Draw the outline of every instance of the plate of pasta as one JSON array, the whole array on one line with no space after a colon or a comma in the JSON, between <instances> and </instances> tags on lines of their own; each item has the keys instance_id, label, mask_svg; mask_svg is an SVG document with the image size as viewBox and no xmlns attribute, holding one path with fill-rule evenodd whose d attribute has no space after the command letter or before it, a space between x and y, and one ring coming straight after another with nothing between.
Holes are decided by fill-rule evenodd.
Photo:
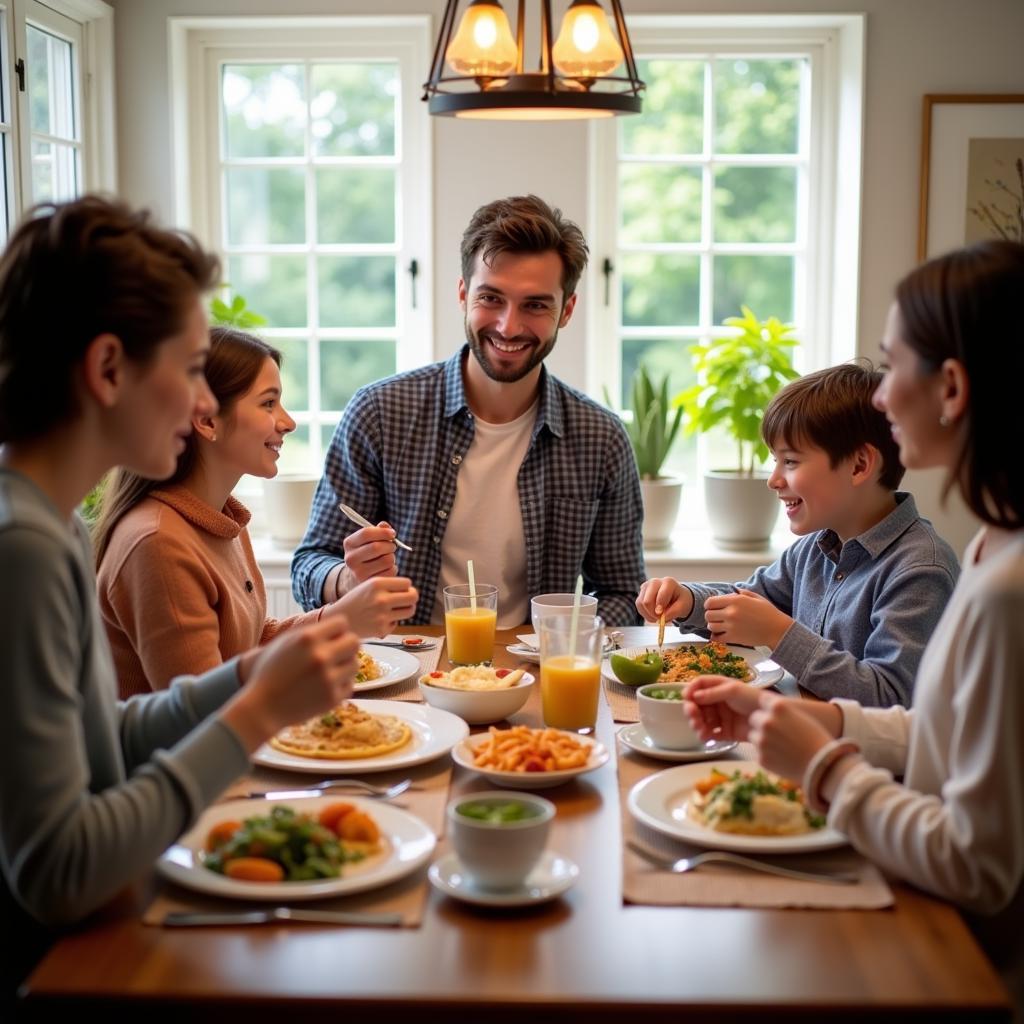
<instances>
[{"instance_id":1,"label":"plate of pasta","mask_svg":"<svg viewBox=\"0 0 1024 1024\"><path fill-rule=\"evenodd\" d=\"M483 776L492 783L509 788L528 789L550 788L597 769L608 761L609 753L604 744L590 737L550 728L533 728L520 725L502 729L492 726L487 732L470 736L453 747L452 756L456 763Z\"/></svg>"},{"instance_id":2,"label":"plate of pasta","mask_svg":"<svg viewBox=\"0 0 1024 1024\"><path fill-rule=\"evenodd\" d=\"M736 678L755 688L764 688L772 686L783 678L784 670L767 656L767 648L751 648L701 641L681 643L666 643L662 650L663 670L656 682L683 682L702 674L720 674ZM628 648L616 653L620 656L634 661L658 648L654 643L645 646ZM602 675L613 683L624 685L613 670L610 658L605 658L602 664Z\"/></svg>"},{"instance_id":3,"label":"plate of pasta","mask_svg":"<svg viewBox=\"0 0 1024 1024\"><path fill-rule=\"evenodd\" d=\"M359 669L354 689L360 693L374 690L402 682L421 673L421 665L416 656L408 652L370 644L361 644L358 655Z\"/></svg>"}]
</instances>

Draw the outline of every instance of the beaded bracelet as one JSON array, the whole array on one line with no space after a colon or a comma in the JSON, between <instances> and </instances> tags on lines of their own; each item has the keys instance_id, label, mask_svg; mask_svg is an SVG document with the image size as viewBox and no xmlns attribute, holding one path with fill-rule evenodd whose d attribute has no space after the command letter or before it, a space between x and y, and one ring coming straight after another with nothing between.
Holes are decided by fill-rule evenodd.
<instances>
[{"instance_id":1,"label":"beaded bracelet","mask_svg":"<svg viewBox=\"0 0 1024 1024\"><path fill-rule=\"evenodd\" d=\"M850 739L838 738L827 743L818 750L807 765L803 780L803 790L806 802L813 811L823 814L829 810L829 803L822 798L819 791L822 782L830 769L846 755L860 753L860 746Z\"/></svg>"}]
</instances>

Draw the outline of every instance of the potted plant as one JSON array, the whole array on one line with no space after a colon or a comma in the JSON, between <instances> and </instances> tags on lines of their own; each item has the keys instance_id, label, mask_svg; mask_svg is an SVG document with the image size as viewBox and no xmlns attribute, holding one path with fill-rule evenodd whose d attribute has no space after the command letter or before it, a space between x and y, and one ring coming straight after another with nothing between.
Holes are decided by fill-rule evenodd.
<instances>
[{"instance_id":1,"label":"potted plant","mask_svg":"<svg viewBox=\"0 0 1024 1024\"><path fill-rule=\"evenodd\" d=\"M677 517L681 498L682 481L675 477L662 474L662 467L681 426L683 409L674 407L668 391L668 374L656 386L643 364L637 367L632 380L633 419L623 418L632 446L640 477L644 508L643 541L647 548L667 546ZM608 406L612 404L606 390L605 396Z\"/></svg>"},{"instance_id":2,"label":"potted plant","mask_svg":"<svg viewBox=\"0 0 1024 1024\"><path fill-rule=\"evenodd\" d=\"M749 307L742 306L742 317L727 318L724 325L739 329L736 335L701 342L689 347L700 382L676 395L673 403L685 412L686 434L723 428L736 444L736 466L707 472L704 479L707 513L712 535L721 546L736 549L766 547L778 515L779 502L765 484L768 475L759 468L770 452L759 434L764 411L771 399L787 383L799 376L792 364L791 349L799 342L792 337L793 327L771 317L761 322Z\"/></svg>"}]
</instances>

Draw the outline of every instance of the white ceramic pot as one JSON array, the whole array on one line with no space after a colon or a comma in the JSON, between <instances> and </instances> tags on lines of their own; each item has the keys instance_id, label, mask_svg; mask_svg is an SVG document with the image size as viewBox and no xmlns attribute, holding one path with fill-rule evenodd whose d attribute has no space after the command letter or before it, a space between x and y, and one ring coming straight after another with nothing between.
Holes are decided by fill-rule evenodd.
<instances>
[{"instance_id":1,"label":"white ceramic pot","mask_svg":"<svg viewBox=\"0 0 1024 1024\"><path fill-rule=\"evenodd\" d=\"M317 476L292 474L280 474L273 478L263 480L263 487L267 522L272 540L284 544L294 544L302 539L308 522L313 497L319 480Z\"/></svg>"},{"instance_id":2,"label":"white ceramic pot","mask_svg":"<svg viewBox=\"0 0 1024 1024\"><path fill-rule=\"evenodd\" d=\"M683 485L681 480L669 476L655 479L641 478L641 486L644 514L642 535L645 548L667 547L678 516Z\"/></svg>"},{"instance_id":3,"label":"white ceramic pot","mask_svg":"<svg viewBox=\"0 0 1024 1024\"><path fill-rule=\"evenodd\" d=\"M704 475L705 501L709 525L713 539L723 548L737 550L763 549L767 547L780 513L781 503L776 495L767 485L768 474L763 473L747 476L734 471L710 471Z\"/></svg>"}]
</instances>

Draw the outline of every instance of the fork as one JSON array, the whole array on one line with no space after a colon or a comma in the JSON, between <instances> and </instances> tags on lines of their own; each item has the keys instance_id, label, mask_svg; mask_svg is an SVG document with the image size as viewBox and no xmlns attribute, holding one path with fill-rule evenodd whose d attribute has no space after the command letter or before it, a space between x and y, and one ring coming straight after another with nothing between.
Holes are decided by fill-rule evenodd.
<instances>
[{"instance_id":1,"label":"fork","mask_svg":"<svg viewBox=\"0 0 1024 1024\"><path fill-rule=\"evenodd\" d=\"M681 874L691 871L706 863L726 863L745 867L786 878L830 884L857 884L860 876L843 873L820 873L789 868L724 851L705 851L690 857L675 858L652 850L633 840L627 840L627 846L650 862L671 872Z\"/></svg>"},{"instance_id":2,"label":"fork","mask_svg":"<svg viewBox=\"0 0 1024 1024\"><path fill-rule=\"evenodd\" d=\"M375 785L359 779L349 779L341 778L328 780L306 787L289 790L256 791L228 796L225 801L240 799L292 799L316 795L339 789L354 789L374 798L391 799L403 793L412 787L412 779L405 779L388 786Z\"/></svg>"}]
</instances>

